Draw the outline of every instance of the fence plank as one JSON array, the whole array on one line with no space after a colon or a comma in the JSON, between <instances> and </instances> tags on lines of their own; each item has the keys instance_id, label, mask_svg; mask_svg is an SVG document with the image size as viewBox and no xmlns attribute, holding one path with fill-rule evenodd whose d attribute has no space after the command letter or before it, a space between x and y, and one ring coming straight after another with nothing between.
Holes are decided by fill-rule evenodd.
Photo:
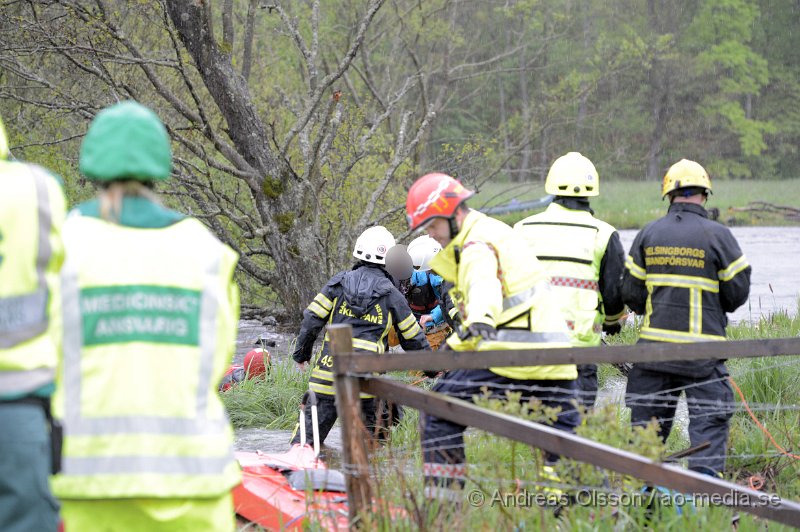
<instances>
[{"instance_id":1,"label":"fence plank","mask_svg":"<svg viewBox=\"0 0 800 532\"><path fill-rule=\"evenodd\" d=\"M337 412L341 422L343 457L348 499L348 515L351 526L356 526L358 513L369 508L371 500L371 487L369 481L369 469L366 443L369 439L361 418L360 386L359 379L339 373L337 368L338 356L352 352L352 326L343 324L332 324L327 329L330 340L330 349L334 356L334 369Z\"/></svg>"},{"instance_id":2,"label":"fence plank","mask_svg":"<svg viewBox=\"0 0 800 532\"><path fill-rule=\"evenodd\" d=\"M675 360L692 360L712 358L726 359L800 354L800 338L785 338L741 341L688 343L684 344L656 342L622 346L580 347L520 350L458 352L454 351L421 351L398 353L387 353L378 357L368 353L358 353L336 358L342 373L364 373L382 371L474 369L507 366L532 366L536 365L639 362L653 362Z\"/></svg>"},{"instance_id":3,"label":"fence plank","mask_svg":"<svg viewBox=\"0 0 800 532\"><path fill-rule=\"evenodd\" d=\"M735 507L749 513L800 528L800 504L747 488L713 477L701 474L675 466L657 463L644 457L599 443L540 424L478 407L468 402L424 390L379 377L367 377L361 381L363 391L383 397L391 397L393 401L416 408L430 414L464 425L478 428L567 457L642 479L650 483L685 493L693 493L713 495L735 502ZM771 504L764 504L765 497L775 497L770 499Z\"/></svg>"}]
</instances>

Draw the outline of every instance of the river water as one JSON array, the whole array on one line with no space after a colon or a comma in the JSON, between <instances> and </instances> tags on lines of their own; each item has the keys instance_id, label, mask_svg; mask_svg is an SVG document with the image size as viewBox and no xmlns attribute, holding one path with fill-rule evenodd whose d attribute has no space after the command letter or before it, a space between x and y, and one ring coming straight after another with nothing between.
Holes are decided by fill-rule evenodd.
<instances>
[{"instance_id":1,"label":"river water","mask_svg":"<svg viewBox=\"0 0 800 532\"><path fill-rule=\"evenodd\" d=\"M782 310L792 315L796 314L800 292L800 227L732 227L732 231L753 268L749 301L729 316L731 322L747 321L756 322L759 318ZM286 357L291 346L293 331L284 329L267 328L257 321L241 321L239 330L236 359L237 363L261 336L274 357ZM235 446L237 450L279 452L287 449L291 431L269 430L255 428L237 429ZM611 377L598 395L598 404L622 403L624 397L625 381L624 377ZM326 440L329 456L341 448L340 431L337 423ZM675 427L686 435L687 415L685 401L680 400ZM619 235L627 253L637 232L633 230L621 230Z\"/></svg>"},{"instance_id":2,"label":"river water","mask_svg":"<svg viewBox=\"0 0 800 532\"><path fill-rule=\"evenodd\" d=\"M761 317L780 311L785 311L792 315L796 314L800 292L800 227L732 227L731 230L752 267L750 296L747 303L728 316L733 323L743 320L754 322ZM624 249L628 251L637 232L636 230L623 230L619 232Z\"/></svg>"}]
</instances>

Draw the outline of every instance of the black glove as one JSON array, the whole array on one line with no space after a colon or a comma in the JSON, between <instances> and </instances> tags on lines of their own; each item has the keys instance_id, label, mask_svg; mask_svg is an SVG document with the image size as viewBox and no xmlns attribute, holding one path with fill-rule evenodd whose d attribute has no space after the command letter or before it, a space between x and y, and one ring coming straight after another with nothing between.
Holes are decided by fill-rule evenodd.
<instances>
[{"instance_id":1,"label":"black glove","mask_svg":"<svg viewBox=\"0 0 800 532\"><path fill-rule=\"evenodd\" d=\"M311 353L303 352L306 350L298 349L292 354L292 358L296 363L301 364L310 361L311 357Z\"/></svg>"},{"instance_id":2,"label":"black glove","mask_svg":"<svg viewBox=\"0 0 800 532\"><path fill-rule=\"evenodd\" d=\"M424 371L423 373L425 377L432 379L436 378L441 372L442 371Z\"/></svg>"},{"instance_id":3,"label":"black glove","mask_svg":"<svg viewBox=\"0 0 800 532\"><path fill-rule=\"evenodd\" d=\"M487 340L497 340L497 332L495 327L491 325L480 322L476 322L468 326L466 332L464 339L472 337L478 337Z\"/></svg>"},{"instance_id":4,"label":"black glove","mask_svg":"<svg viewBox=\"0 0 800 532\"><path fill-rule=\"evenodd\" d=\"M615 322L610 324L604 323L601 329L608 335L613 335L618 334L621 330L622 326L620 322Z\"/></svg>"}]
</instances>

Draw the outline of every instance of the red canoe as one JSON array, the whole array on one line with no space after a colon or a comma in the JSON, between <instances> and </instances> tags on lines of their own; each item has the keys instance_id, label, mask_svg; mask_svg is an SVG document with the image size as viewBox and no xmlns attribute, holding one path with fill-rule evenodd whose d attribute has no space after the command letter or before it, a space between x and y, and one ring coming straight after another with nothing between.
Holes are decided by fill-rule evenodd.
<instances>
[{"instance_id":1,"label":"red canoe","mask_svg":"<svg viewBox=\"0 0 800 532\"><path fill-rule=\"evenodd\" d=\"M233 492L235 510L238 515L269 530L303 530L310 521L324 530L348 530L348 509L344 474L330 469L319 459L320 445L316 395L310 389L303 397L299 418L300 444L294 444L288 452L280 454L241 452L235 453L242 469L243 481ZM306 445L305 407L310 406L314 447Z\"/></svg>"},{"instance_id":2,"label":"red canoe","mask_svg":"<svg viewBox=\"0 0 800 532\"><path fill-rule=\"evenodd\" d=\"M348 510L344 476L341 472L328 469L309 445L294 445L288 452L280 454L237 452L236 457L242 468L243 482L233 490L235 510L238 515L269 530L302 530L311 522L325 530L348 530Z\"/></svg>"}]
</instances>

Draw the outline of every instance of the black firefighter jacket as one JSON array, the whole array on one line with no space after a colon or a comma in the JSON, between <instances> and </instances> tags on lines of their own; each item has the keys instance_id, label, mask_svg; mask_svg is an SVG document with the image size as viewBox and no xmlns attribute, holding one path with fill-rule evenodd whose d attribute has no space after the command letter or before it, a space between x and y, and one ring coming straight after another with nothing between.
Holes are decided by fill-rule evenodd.
<instances>
[{"instance_id":1,"label":"black firefighter jacket","mask_svg":"<svg viewBox=\"0 0 800 532\"><path fill-rule=\"evenodd\" d=\"M673 203L664 217L645 226L636 236L626 261L622 290L624 302L636 313L644 316L639 342L693 342L725 340L726 314L735 310L747 300L749 292L751 268L733 235L727 227L708 219L706 210L702 206L688 203ZM645 368L699 378L707 376L719 361L713 360L699 361L682 361L640 364Z\"/></svg>"},{"instance_id":2,"label":"black firefighter jacket","mask_svg":"<svg viewBox=\"0 0 800 532\"><path fill-rule=\"evenodd\" d=\"M388 336L390 329L395 328L403 350L430 350L429 345L422 329L417 322L405 298L395 286L390 276L381 266L360 262L351 271L340 272L333 276L304 311L304 315L293 358L298 363L309 361L312 356L313 344L322 328L327 324L351 324L354 350L379 354L388 350ZM317 393L333 395L333 358L329 349L329 340L326 334L322 352L312 373L309 388Z\"/></svg>"}]
</instances>

